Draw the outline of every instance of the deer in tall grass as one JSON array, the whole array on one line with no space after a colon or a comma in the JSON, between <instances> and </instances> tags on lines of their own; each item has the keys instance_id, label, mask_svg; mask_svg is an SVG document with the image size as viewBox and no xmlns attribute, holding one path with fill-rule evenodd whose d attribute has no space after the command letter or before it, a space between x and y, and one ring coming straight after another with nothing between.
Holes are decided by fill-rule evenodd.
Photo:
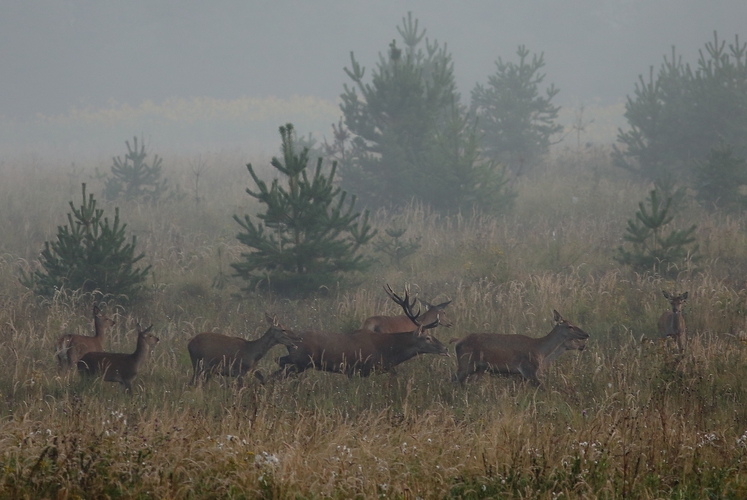
<instances>
[{"instance_id":1,"label":"deer in tall grass","mask_svg":"<svg viewBox=\"0 0 747 500\"><path fill-rule=\"evenodd\" d=\"M457 371L455 379L463 385L470 375L488 372L502 374L517 374L537 385L541 385L537 375L566 350L584 350L589 335L581 329L563 318L558 312L554 310L554 320L556 324L550 333L540 339L517 334L477 333L470 334L460 339L451 339L451 343L456 343Z\"/></svg>"},{"instance_id":2,"label":"deer in tall grass","mask_svg":"<svg viewBox=\"0 0 747 500\"><path fill-rule=\"evenodd\" d=\"M124 387L126 392L131 392L131 385L141 367L147 360L153 347L159 342L159 338L151 334L152 325L143 330L138 324L138 332L137 345L134 353L88 352L77 362L77 367L80 374L86 376L103 375L104 381L121 383Z\"/></svg>"},{"instance_id":3,"label":"deer in tall grass","mask_svg":"<svg viewBox=\"0 0 747 500\"><path fill-rule=\"evenodd\" d=\"M390 333L410 331L416 331L419 326L412 321L406 314L395 316L385 316L381 315L368 317L363 324L362 329L380 333ZM446 306L450 304L451 300L436 305L432 305L422 299L418 299L427 307L426 312L419 317L419 321L423 324L430 324L437 320L437 325L448 327L453 326L447 317L445 310ZM385 285L384 289L388 296L394 300L394 293L389 285Z\"/></svg>"},{"instance_id":4,"label":"deer in tall grass","mask_svg":"<svg viewBox=\"0 0 747 500\"><path fill-rule=\"evenodd\" d=\"M272 377L285 376L291 371L299 373L310 368L330 372L343 373L351 377L358 373L365 378L374 372L393 372L396 366L420 354L430 354L449 355L446 347L436 338L423 333L423 330L437 327L437 320L427 325L421 323L419 314L414 314L411 310L414 300L410 303L407 290L404 299L400 299L396 294L392 294L392 298L403 307L408 317L418 328L414 331L408 330L401 332L383 334L361 329L351 333L337 333L317 331L306 331L298 333L299 340L295 349L288 348L288 355L279 359L280 368Z\"/></svg>"},{"instance_id":5,"label":"deer in tall grass","mask_svg":"<svg viewBox=\"0 0 747 500\"><path fill-rule=\"evenodd\" d=\"M253 371L256 378L263 383L265 379L260 372L255 370L257 364L273 346L280 344L285 345L290 349L294 347L295 334L280 324L277 317L265 313L266 319L270 326L263 336L256 340L246 340L242 338L223 335L218 333L206 332L198 334L189 341L188 348L194 372L191 384L195 384L201 375L209 376L212 372L225 376L232 376L241 379L248 371Z\"/></svg>"},{"instance_id":6,"label":"deer in tall grass","mask_svg":"<svg viewBox=\"0 0 747 500\"><path fill-rule=\"evenodd\" d=\"M686 343L686 330L685 321L682 312L682 308L688 297L688 292L675 296L671 295L666 291L662 291L664 297L670 302L671 310L663 313L658 320L658 326L659 334L662 339L673 338L677 343L680 352L684 351Z\"/></svg>"},{"instance_id":7,"label":"deer in tall grass","mask_svg":"<svg viewBox=\"0 0 747 500\"><path fill-rule=\"evenodd\" d=\"M97 305L93 305L94 327L94 336L88 336L72 334L66 334L61 336L57 341L56 357L60 368L67 368L78 365L76 364L87 352L100 352L104 350L103 345L106 331L116 324L113 320L101 312Z\"/></svg>"}]
</instances>

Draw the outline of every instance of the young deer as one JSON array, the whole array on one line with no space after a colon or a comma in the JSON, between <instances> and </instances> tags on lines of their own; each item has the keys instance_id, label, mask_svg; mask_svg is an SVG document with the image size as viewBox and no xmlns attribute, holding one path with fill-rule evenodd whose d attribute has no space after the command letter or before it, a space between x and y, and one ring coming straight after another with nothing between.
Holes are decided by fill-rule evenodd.
<instances>
[{"instance_id":1,"label":"young deer","mask_svg":"<svg viewBox=\"0 0 747 500\"><path fill-rule=\"evenodd\" d=\"M678 296L671 296L667 291L662 291L663 295L670 303L671 307L671 311L667 311L662 314L658 321L658 329L661 338L665 338L670 337L676 340L679 350L684 351L686 343L686 330L685 321L682 312L682 308L688 297L688 291Z\"/></svg>"},{"instance_id":2,"label":"young deer","mask_svg":"<svg viewBox=\"0 0 747 500\"><path fill-rule=\"evenodd\" d=\"M125 386L125 392L131 392L131 385L136 376L139 369L148 359L151 349L159 342L159 338L149 333L153 326L151 325L143 331L138 324L138 336L136 349L133 354L102 352L88 352L78 361L77 366L79 373L90 376L103 374L105 382L117 382Z\"/></svg>"},{"instance_id":3,"label":"young deer","mask_svg":"<svg viewBox=\"0 0 747 500\"><path fill-rule=\"evenodd\" d=\"M71 334L65 334L58 339L56 355L58 362L59 368L75 366L80 359L88 352L98 352L103 351L103 343L106 330L115 325L115 322L107 316L101 313L98 306L94 305L93 309L94 323L94 336L87 336Z\"/></svg>"},{"instance_id":4,"label":"young deer","mask_svg":"<svg viewBox=\"0 0 747 500\"><path fill-rule=\"evenodd\" d=\"M457 370L456 379L463 385L469 376L476 373L480 374L486 372L505 374L518 374L538 385L540 384L537 374L566 350L583 350L589 335L563 318L558 312L554 310L555 327L543 338L533 338L522 335L512 334L477 333L468 335L460 339L452 339L451 343L456 342Z\"/></svg>"},{"instance_id":5,"label":"young deer","mask_svg":"<svg viewBox=\"0 0 747 500\"><path fill-rule=\"evenodd\" d=\"M274 346L281 344L293 349L295 335L280 324L276 316L264 315L270 326L263 336L256 340L252 341L237 337L232 337L217 333L205 332L197 335L189 341L188 348L194 372L192 384L196 383L199 376L204 373L207 377L211 372L240 378L248 372L254 370L260 359ZM264 383L264 378L259 371L254 371L254 376Z\"/></svg>"},{"instance_id":6,"label":"young deer","mask_svg":"<svg viewBox=\"0 0 747 500\"><path fill-rule=\"evenodd\" d=\"M363 324L362 329L380 333L392 333L410 331L416 331L418 327L406 314L396 316L373 316L366 319ZM451 301L444 302L436 305L432 305L421 299L420 300L427 308L426 312L419 318L420 324L430 324L437 320L437 325L448 327L452 326L446 315L445 308ZM399 304L395 298L396 295L387 284L384 288L387 295Z\"/></svg>"}]
</instances>

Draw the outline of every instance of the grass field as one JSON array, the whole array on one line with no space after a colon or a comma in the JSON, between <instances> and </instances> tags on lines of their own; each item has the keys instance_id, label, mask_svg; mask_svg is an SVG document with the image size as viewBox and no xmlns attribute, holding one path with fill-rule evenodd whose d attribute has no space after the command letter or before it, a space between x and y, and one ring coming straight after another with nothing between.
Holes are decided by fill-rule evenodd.
<instances>
[{"instance_id":1,"label":"grass field","mask_svg":"<svg viewBox=\"0 0 747 500\"><path fill-rule=\"evenodd\" d=\"M687 201L675 221L683 227L695 224L703 258L696 269L684 269L674 281L618 268L612 257L626 225L650 187L633 183L610 163L606 150L588 148L584 153L560 152L516 186L519 194L514 212L498 218L477 214L442 216L414 203L400 212L379 211L373 221L383 229L395 218L413 236L422 236L422 248L397 268L383 261L366 274L306 300L286 300L260 294L236 298L240 283L232 279L224 290L210 285L242 253L231 216L259 210L243 190L251 181L242 163L267 164L267 159L212 158L200 183L200 203L191 196L157 206L119 203L122 216L154 270L144 300L132 305L104 304L106 314L117 314L107 350L127 352L134 350L136 323L152 324L161 341L129 397L120 386L58 372L54 358L54 340L64 332L91 334L91 303L87 297L68 296L40 301L18 282L19 269L33 266L44 241L53 239L73 200L79 202L81 181L101 200L101 182L92 177L94 164L72 168L20 162L0 164L0 392L0 498L322 498L744 498L747 494L747 347L739 340L747 327L747 240L744 219L710 213ZM186 342L202 330L256 339L266 328L264 312L276 313L290 329L352 330L369 315L398 312L381 289L386 282L399 289L406 283L428 301L454 300L447 310L455 326L434 331L442 341L479 331L543 335L551 330L553 308L591 335L586 351L563 354L546 372L540 389L515 378L485 376L462 387L452 382L455 358L423 356L400 366L396 376L382 374L360 379L313 371L261 386L252 377L242 386L220 377L193 388ZM656 337L656 319L669 307L660 290L690 294L685 310L689 339L687 352L680 356L672 343L650 344L641 340ZM171 158L166 176L188 193L193 181L189 158ZM260 364L264 374L273 371L285 348L275 347Z\"/></svg>"}]
</instances>

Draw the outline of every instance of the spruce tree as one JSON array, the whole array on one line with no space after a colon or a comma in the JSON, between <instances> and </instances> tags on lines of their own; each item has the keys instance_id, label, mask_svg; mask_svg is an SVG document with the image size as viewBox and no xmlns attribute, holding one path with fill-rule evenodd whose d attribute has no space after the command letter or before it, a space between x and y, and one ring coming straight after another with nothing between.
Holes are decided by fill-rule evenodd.
<instances>
[{"instance_id":1,"label":"spruce tree","mask_svg":"<svg viewBox=\"0 0 747 500\"><path fill-rule=\"evenodd\" d=\"M135 255L136 235L127 244L125 232L127 224L120 224L119 208L115 208L115 216L112 224L103 214L104 210L96 208L96 201L92 193L86 199L86 184L82 183L82 204L78 209L69 201L72 212L67 215L68 225L58 227L57 240L52 242L47 241L41 255L41 269L22 277L21 282L42 296L52 296L58 291L64 290L115 296L133 300L141 290L150 270L150 265L142 269L134 266L144 258L144 254Z\"/></svg>"},{"instance_id":2,"label":"spruce tree","mask_svg":"<svg viewBox=\"0 0 747 500\"><path fill-rule=\"evenodd\" d=\"M297 155L294 150L292 123L280 128L283 158L273 157L271 164L283 178L285 186L277 178L269 186L257 176L251 164L247 164L247 168L256 186L256 190L247 188L247 193L266 206L266 211L253 217L246 215L233 217L243 230L237 234L237 239L252 250L242 254L243 261L231 264L236 274L248 282L243 291L252 291L258 288L271 290L284 295L301 295L318 289L323 286L331 287L346 273L365 270L372 261L361 254L361 250L375 235L368 222L368 212L354 212L355 198L334 185L337 164L333 163L327 176L322 171L322 159L319 158L313 177L308 177L307 166L309 161L307 148Z\"/></svg>"},{"instance_id":3,"label":"spruce tree","mask_svg":"<svg viewBox=\"0 0 747 500\"><path fill-rule=\"evenodd\" d=\"M628 220L627 234L623 235L624 240L632 244L633 249L629 250L623 246L618 247L618 252L614 259L622 264L629 265L640 271L651 271L663 274L676 274L686 263L695 261L698 257L698 245L691 246L695 241L694 233L697 226L693 225L687 229L666 231L666 226L673 222L674 216L671 212L672 202L672 197L667 197L663 199L658 189L654 189L650 193L647 200L648 208L641 202L635 219Z\"/></svg>"}]
</instances>

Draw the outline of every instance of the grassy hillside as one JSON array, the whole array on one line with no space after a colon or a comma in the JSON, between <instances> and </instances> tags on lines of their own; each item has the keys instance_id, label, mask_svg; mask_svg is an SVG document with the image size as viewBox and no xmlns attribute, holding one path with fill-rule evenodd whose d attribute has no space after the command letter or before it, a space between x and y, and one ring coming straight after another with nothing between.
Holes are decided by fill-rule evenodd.
<instances>
[{"instance_id":1,"label":"grassy hillside","mask_svg":"<svg viewBox=\"0 0 747 500\"><path fill-rule=\"evenodd\" d=\"M243 251L234 236L239 228L230 216L259 210L243 191L250 181L243 164L264 165L268 160L214 155L200 181L200 203L192 195L191 157L171 158L165 175L188 194L182 200L152 205L119 203L122 216L154 270L145 299L135 305L105 304L106 313L118 315L107 345L110 351L133 351L137 322L151 324L161 340L130 397L112 383L79 380L77 374L57 372L53 343L63 332L92 333L91 304L85 296L38 300L17 281L19 269L33 266L44 241L53 238L83 180L97 196L102 187L91 164L70 169L20 162L0 164L0 346L0 497L246 498L269 497L399 498L568 497L580 498L743 497L747 494L747 351L740 339L745 330L747 250L744 220L706 212L687 201L676 219L681 227L696 224L703 260L671 281L618 268L612 257L648 186L634 184L611 165L604 149L586 148L583 153L559 152L541 169L517 183L517 206L511 214L495 218L482 214L440 215L414 203L401 212L377 211L373 223L383 230L395 217L411 236L422 236L422 248L398 268L383 261L366 274L305 300L281 300L268 295L236 296L241 283L232 280L224 290L210 285ZM455 327L434 332L443 341L477 331L543 335L551 330L553 308L591 335L586 351L563 354L545 373L541 389L515 378L485 376L462 387L452 383L455 358L423 356L401 366L396 376L382 374L364 378L312 372L260 386L253 378L242 385L220 377L193 388L186 342L197 333L210 330L253 339L265 332L264 312L276 313L290 329L352 330L369 315L398 312L380 288L386 283L400 289L406 282L429 302L454 299L447 312ZM688 351L680 357L672 343L649 344L644 338L655 338L657 318L669 307L660 290L691 294L685 309L689 338ZM263 373L272 372L284 348L276 346L261 363Z\"/></svg>"}]
</instances>

